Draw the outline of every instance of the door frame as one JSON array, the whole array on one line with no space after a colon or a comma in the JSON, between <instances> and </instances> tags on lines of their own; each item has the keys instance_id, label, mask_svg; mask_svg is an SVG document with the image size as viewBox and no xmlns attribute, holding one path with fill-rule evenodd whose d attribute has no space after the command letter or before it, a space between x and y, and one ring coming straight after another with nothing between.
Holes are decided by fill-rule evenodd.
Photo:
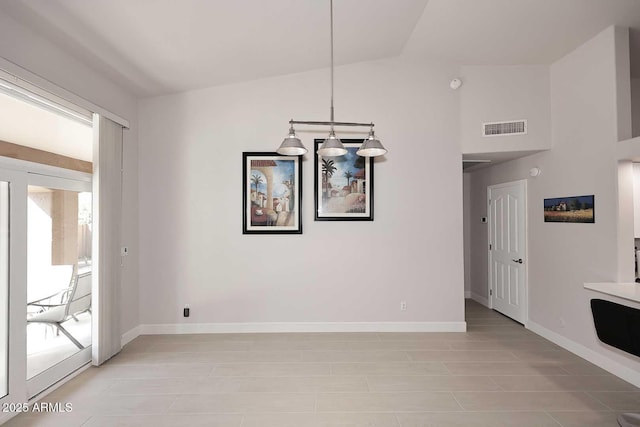
<instances>
[{"instance_id":1,"label":"door frame","mask_svg":"<svg viewBox=\"0 0 640 427\"><path fill-rule=\"evenodd\" d=\"M27 390L26 381L27 364L26 357L26 301L27 297L26 286L16 286L16 283L26 283L27 259L27 238L26 234L27 220L26 204L15 203L19 200L26 200L27 182L27 174L16 170L2 168L0 164L0 180L9 182L9 216L10 226L9 249L9 268L8 311L7 315L8 323L8 353L7 357L8 365L8 394L0 399L0 404L21 402L26 401ZM0 424L10 418L13 414L0 413ZM25 333L14 333L15 329Z\"/></svg>"},{"instance_id":2,"label":"door frame","mask_svg":"<svg viewBox=\"0 0 640 427\"><path fill-rule=\"evenodd\" d=\"M492 229L492 220L490 203L491 199L491 190L506 187L518 185L522 185L523 196L524 234L523 257L525 261L523 265L524 271L524 286L523 301L524 313L523 324L525 328L529 328L529 292L528 267L529 263L528 252L528 193L527 180L523 179L496 184L487 186L486 198L487 216L488 223L487 232L487 290L487 295L488 307L493 310L493 298L491 286L492 282L492 252L489 246L491 241Z\"/></svg>"}]
</instances>

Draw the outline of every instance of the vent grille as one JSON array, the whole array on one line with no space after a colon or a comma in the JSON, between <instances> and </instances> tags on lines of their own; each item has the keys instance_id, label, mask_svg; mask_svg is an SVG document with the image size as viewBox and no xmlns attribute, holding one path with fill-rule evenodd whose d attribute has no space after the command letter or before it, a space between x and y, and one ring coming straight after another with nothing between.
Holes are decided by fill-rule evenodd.
<instances>
[{"instance_id":1,"label":"vent grille","mask_svg":"<svg viewBox=\"0 0 640 427\"><path fill-rule=\"evenodd\" d=\"M527 134L527 120L518 120L516 121L503 122L483 123L483 136L488 136L516 135Z\"/></svg>"}]
</instances>

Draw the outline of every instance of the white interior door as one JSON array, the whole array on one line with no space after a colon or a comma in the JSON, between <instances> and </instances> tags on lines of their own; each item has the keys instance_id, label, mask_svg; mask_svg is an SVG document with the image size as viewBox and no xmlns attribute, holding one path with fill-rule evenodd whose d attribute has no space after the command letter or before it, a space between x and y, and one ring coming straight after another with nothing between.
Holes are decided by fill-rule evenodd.
<instances>
[{"instance_id":1,"label":"white interior door","mask_svg":"<svg viewBox=\"0 0 640 427\"><path fill-rule=\"evenodd\" d=\"M521 323L525 323L527 314L526 271L526 180L502 184L488 187L489 211L489 297L490 307Z\"/></svg>"}]
</instances>

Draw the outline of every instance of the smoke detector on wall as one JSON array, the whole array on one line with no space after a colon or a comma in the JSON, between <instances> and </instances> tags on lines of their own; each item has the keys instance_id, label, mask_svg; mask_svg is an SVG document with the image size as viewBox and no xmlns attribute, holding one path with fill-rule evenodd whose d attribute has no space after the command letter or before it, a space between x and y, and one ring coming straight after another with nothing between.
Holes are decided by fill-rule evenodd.
<instances>
[{"instance_id":1,"label":"smoke detector on wall","mask_svg":"<svg viewBox=\"0 0 640 427\"><path fill-rule=\"evenodd\" d=\"M456 90L461 87L463 82L459 78L455 78L451 80L450 84L450 88L454 90Z\"/></svg>"},{"instance_id":2,"label":"smoke detector on wall","mask_svg":"<svg viewBox=\"0 0 640 427\"><path fill-rule=\"evenodd\" d=\"M529 170L529 175L532 177L537 177L542 173L541 169L537 167L534 167Z\"/></svg>"}]
</instances>

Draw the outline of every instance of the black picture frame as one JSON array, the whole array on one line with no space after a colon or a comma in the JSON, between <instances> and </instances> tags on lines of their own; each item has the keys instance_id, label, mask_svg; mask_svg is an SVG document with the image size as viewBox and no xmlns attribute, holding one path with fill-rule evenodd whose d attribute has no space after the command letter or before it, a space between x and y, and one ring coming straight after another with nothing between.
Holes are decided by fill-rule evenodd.
<instances>
[{"instance_id":1,"label":"black picture frame","mask_svg":"<svg viewBox=\"0 0 640 427\"><path fill-rule=\"evenodd\" d=\"M317 152L319 146L323 143L324 139L314 139L314 203L315 221L374 221L374 162L372 158L358 156L356 152L362 143L362 139L342 139L342 143L348 151L346 155L324 159ZM329 162L333 162L330 166L334 169L328 177L324 170ZM340 187L342 183L347 184Z\"/></svg>"},{"instance_id":2,"label":"black picture frame","mask_svg":"<svg viewBox=\"0 0 640 427\"><path fill-rule=\"evenodd\" d=\"M243 234L302 234L302 159L298 156L281 156L274 152L243 152L242 181L242 201Z\"/></svg>"},{"instance_id":3,"label":"black picture frame","mask_svg":"<svg viewBox=\"0 0 640 427\"><path fill-rule=\"evenodd\" d=\"M573 196L550 198L544 199L544 222L567 223L595 223L595 195L583 195L581 196Z\"/></svg>"}]
</instances>

